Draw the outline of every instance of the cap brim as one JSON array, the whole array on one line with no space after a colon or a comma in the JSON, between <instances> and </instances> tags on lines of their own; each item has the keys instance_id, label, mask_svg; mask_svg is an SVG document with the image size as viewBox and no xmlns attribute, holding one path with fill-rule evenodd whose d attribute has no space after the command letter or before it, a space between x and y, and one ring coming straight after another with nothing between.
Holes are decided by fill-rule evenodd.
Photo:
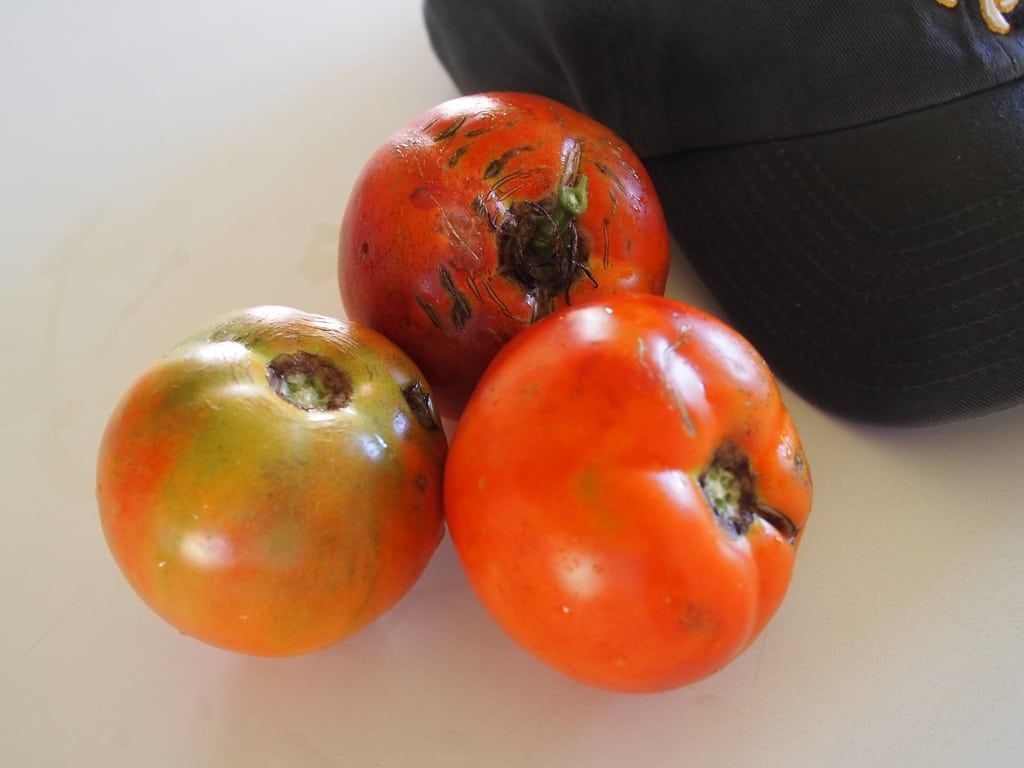
<instances>
[{"instance_id":1,"label":"cap brim","mask_svg":"<svg viewBox=\"0 0 1024 768\"><path fill-rule=\"evenodd\" d=\"M929 109L851 129L791 139L686 152L645 161L660 194L671 227L683 251L736 328L755 344L781 379L808 400L828 410L855 419L888 424L925 425L965 418L1024 403L1024 81L1018 81Z\"/></svg>"}]
</instances>

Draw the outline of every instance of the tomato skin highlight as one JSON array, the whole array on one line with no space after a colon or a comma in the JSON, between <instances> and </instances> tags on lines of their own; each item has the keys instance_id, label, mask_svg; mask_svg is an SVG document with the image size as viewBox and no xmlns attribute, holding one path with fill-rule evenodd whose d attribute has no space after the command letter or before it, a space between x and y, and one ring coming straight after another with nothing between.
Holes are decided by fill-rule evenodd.
<instances>
[{"instance_id":1,"label":"tomato skin highlight","mask_svg":"<svg viewBox=\"0 0 1024 768\"><path fill-rule=\"evenodd\" d=\"M566 675L596 686L623 691L653 691L679 687L715 672L748 647L776 611L790 581L797 548L811 505L811 477L801 444L767 365L747 342L721 322L689 306L657 296L618 295L556 313L521 333L499 352L468 403L453 438L445 475L445 502L448 527L470 583L490 613L519 644ZM747 514L725 519L711 505L715 473L736 480Z\"/></svg>"},{"instance_id":2,"label":"tomato skin highlight","mask_svg":"<svg viewBox=\"0 0 1024 768\"><path fill-rule=\"evenodd\" d=\"M226 649L264 656L294 655L320 649L350 635L386 611L412 587L438 544L443 530L441 483L447 444L422 374L398 348L371 329L282 307L258 307L222 317L149 368L126 393L111 415L101 443L97 471L97 497L103 531L113 556L132 587L156 613L187 635ZM280 367L288 363L296 398L305 394L301 365L310 361L337 375L300 406L278 393Z\"/></svg>"},{"instance_id":3,"label":"tomato skin highlight","mask_svg":"<svg viewBox=\"0 0 1024 768\"><path fill-rule=\"evenodd\" d=\"M455 419L490 359L508 339L539 317L558 307L624 291L663 293L669 266L669 241L663 213L650 178L632 150L609 129L557 102L533 94L495 92L462 97L435 106L392 135L371 157L353 187L342 219L338 255L338 281L347 316L379 331L407 350L433 385L443 414ZM542 242L554 224L548 218L559 218L563 259L546 254ZM565 203L559 195L569 190L578 207Z\"/></svg>"}]
</instances>

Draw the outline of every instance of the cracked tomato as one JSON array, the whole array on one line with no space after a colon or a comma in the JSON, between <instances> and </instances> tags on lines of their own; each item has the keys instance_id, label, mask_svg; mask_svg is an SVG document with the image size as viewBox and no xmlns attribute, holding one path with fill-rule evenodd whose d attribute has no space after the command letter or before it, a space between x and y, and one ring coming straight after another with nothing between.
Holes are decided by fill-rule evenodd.
<instances>
[{"instance_id":1,"label":"cracked tomato","mask_svg":"<svg viewBox=\"0 0 1024 768\"><path fill-rule=\"evenodd\" d=\"M519 330L561 306L624 291L663 293L669 265L669 242L662 210L649 177L632 150L610 130L587 117L547 98L519 93L486 93L450 100L422 114L388 140L374 153L354 185L342 222L338 258L339 287L348 317L377 329L408 351L433 385L443 414L456 417L479 377L497 350Z\"/></svg>"},{"instance_id":2,"label":"cracked tomato","mask_svg":"<svg viewBox=\"0 0 1024 768\"><path fill-rule=\"evenodd\" d=\"M380 334L356 325L280 307L259 307L223 317L152 366L126 393L108 422L99 453L97 494L103 529L111 551L131 586L155 612L187 635L227 649L269 656L297 654L326 646L354 632L391 607L412 587L441 539L443 524L441 482L447 444L423 377L408 357Z\"/></svg>"},{"instance_id":3,"label":"cracked tomato","mask_svg":"<svg viewBox=\"0 0 1024 768\"><path fill-rule=\"evenodd\" d=\"M558 312L517 335L494 359L467 405L454 435L445 474L445 506L450 533L471 585L491 614L519 644L566 674L604 688L637 691L667 689L694 681L719 669L747 647L769 621L785 594L811 501L811 476L797 432L766 364L743 338L719 321L687 305L657 296L622 295Z\"/></svg>"}]
</instances>

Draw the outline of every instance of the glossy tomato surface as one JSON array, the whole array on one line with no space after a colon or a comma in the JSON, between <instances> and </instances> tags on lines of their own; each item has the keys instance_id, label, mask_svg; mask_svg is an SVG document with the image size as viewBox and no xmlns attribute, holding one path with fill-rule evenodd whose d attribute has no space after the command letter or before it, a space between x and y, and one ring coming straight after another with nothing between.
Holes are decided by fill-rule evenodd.
<instances>
[{"instance_id":1,"label":"glossy tomato surface","mask_svg":"<svg viewBox=\"0 0 1024 768\"><path fill-rule=\"evenodd\" d=\"M103 530L112 553L131 586L162 617L183 632L213 645L258 655L290 655L318 649L347 636L386 611L415 583L443 534L441 484L447 443L421 372L393 343L367 328L282 307L258 307L223 317L149 368L126 393L110 418L99 452L97 494Z\"/></svg>"},{"instance_id":2,"label":"glossy tomato surface","mask_svg":"<svg viewBox=\"0 0 1024 768\"><path fill-rule=\"evenodd\" d=\"M341 225L338 266L340 289L347 316L379 330L409 352L436 389L445 415L456 416L490 359L513 334L559 307L625 291L663 293L669 265L669 242L662 210L648 175L631 149L612 131L585 116L547 98L519 93L487 93L450 100L415 118L374 153L353 187Z\"/></svg>"},{"instance_id":3,"label":"glossy tomato surface","mask_svg":"<svg viewBox=\"0 0 1024 768\"><path fill-rule=\"evenodd\" d=\"M697 680L721 668L750 644L779 606L789 583L798 545L811 506L811 480L804 450L769 370L753 348L725 324L687 305L657 296L621 295L554 314L517 336L495 358L469 402L453 439L445 476L445 499L449 530L471 584L493 617L525 648L568 675L597 686L634 692L667 689Z\"/></svg>"}]
</instances>

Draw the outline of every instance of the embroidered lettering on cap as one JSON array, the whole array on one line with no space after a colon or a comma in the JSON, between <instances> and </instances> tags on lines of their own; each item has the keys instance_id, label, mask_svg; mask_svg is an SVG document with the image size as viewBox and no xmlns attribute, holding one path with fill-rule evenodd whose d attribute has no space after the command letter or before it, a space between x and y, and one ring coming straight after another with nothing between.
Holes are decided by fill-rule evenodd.
<instances>
[{"instance_id":1,"label":"embroidered lettering on cap","mask_svg":"<svg viewBox=\"0 0 1024 768\"><path fill-rule=\"evenodd\" d=\"M981 13L990 30L999 34L1005 34L1009 32L1011 27L1004 14L1012 12L1021 0L980 0ZM936 0L943 6L953 8L958 5L959 0Z\"/></svg>"}]
</instances>

